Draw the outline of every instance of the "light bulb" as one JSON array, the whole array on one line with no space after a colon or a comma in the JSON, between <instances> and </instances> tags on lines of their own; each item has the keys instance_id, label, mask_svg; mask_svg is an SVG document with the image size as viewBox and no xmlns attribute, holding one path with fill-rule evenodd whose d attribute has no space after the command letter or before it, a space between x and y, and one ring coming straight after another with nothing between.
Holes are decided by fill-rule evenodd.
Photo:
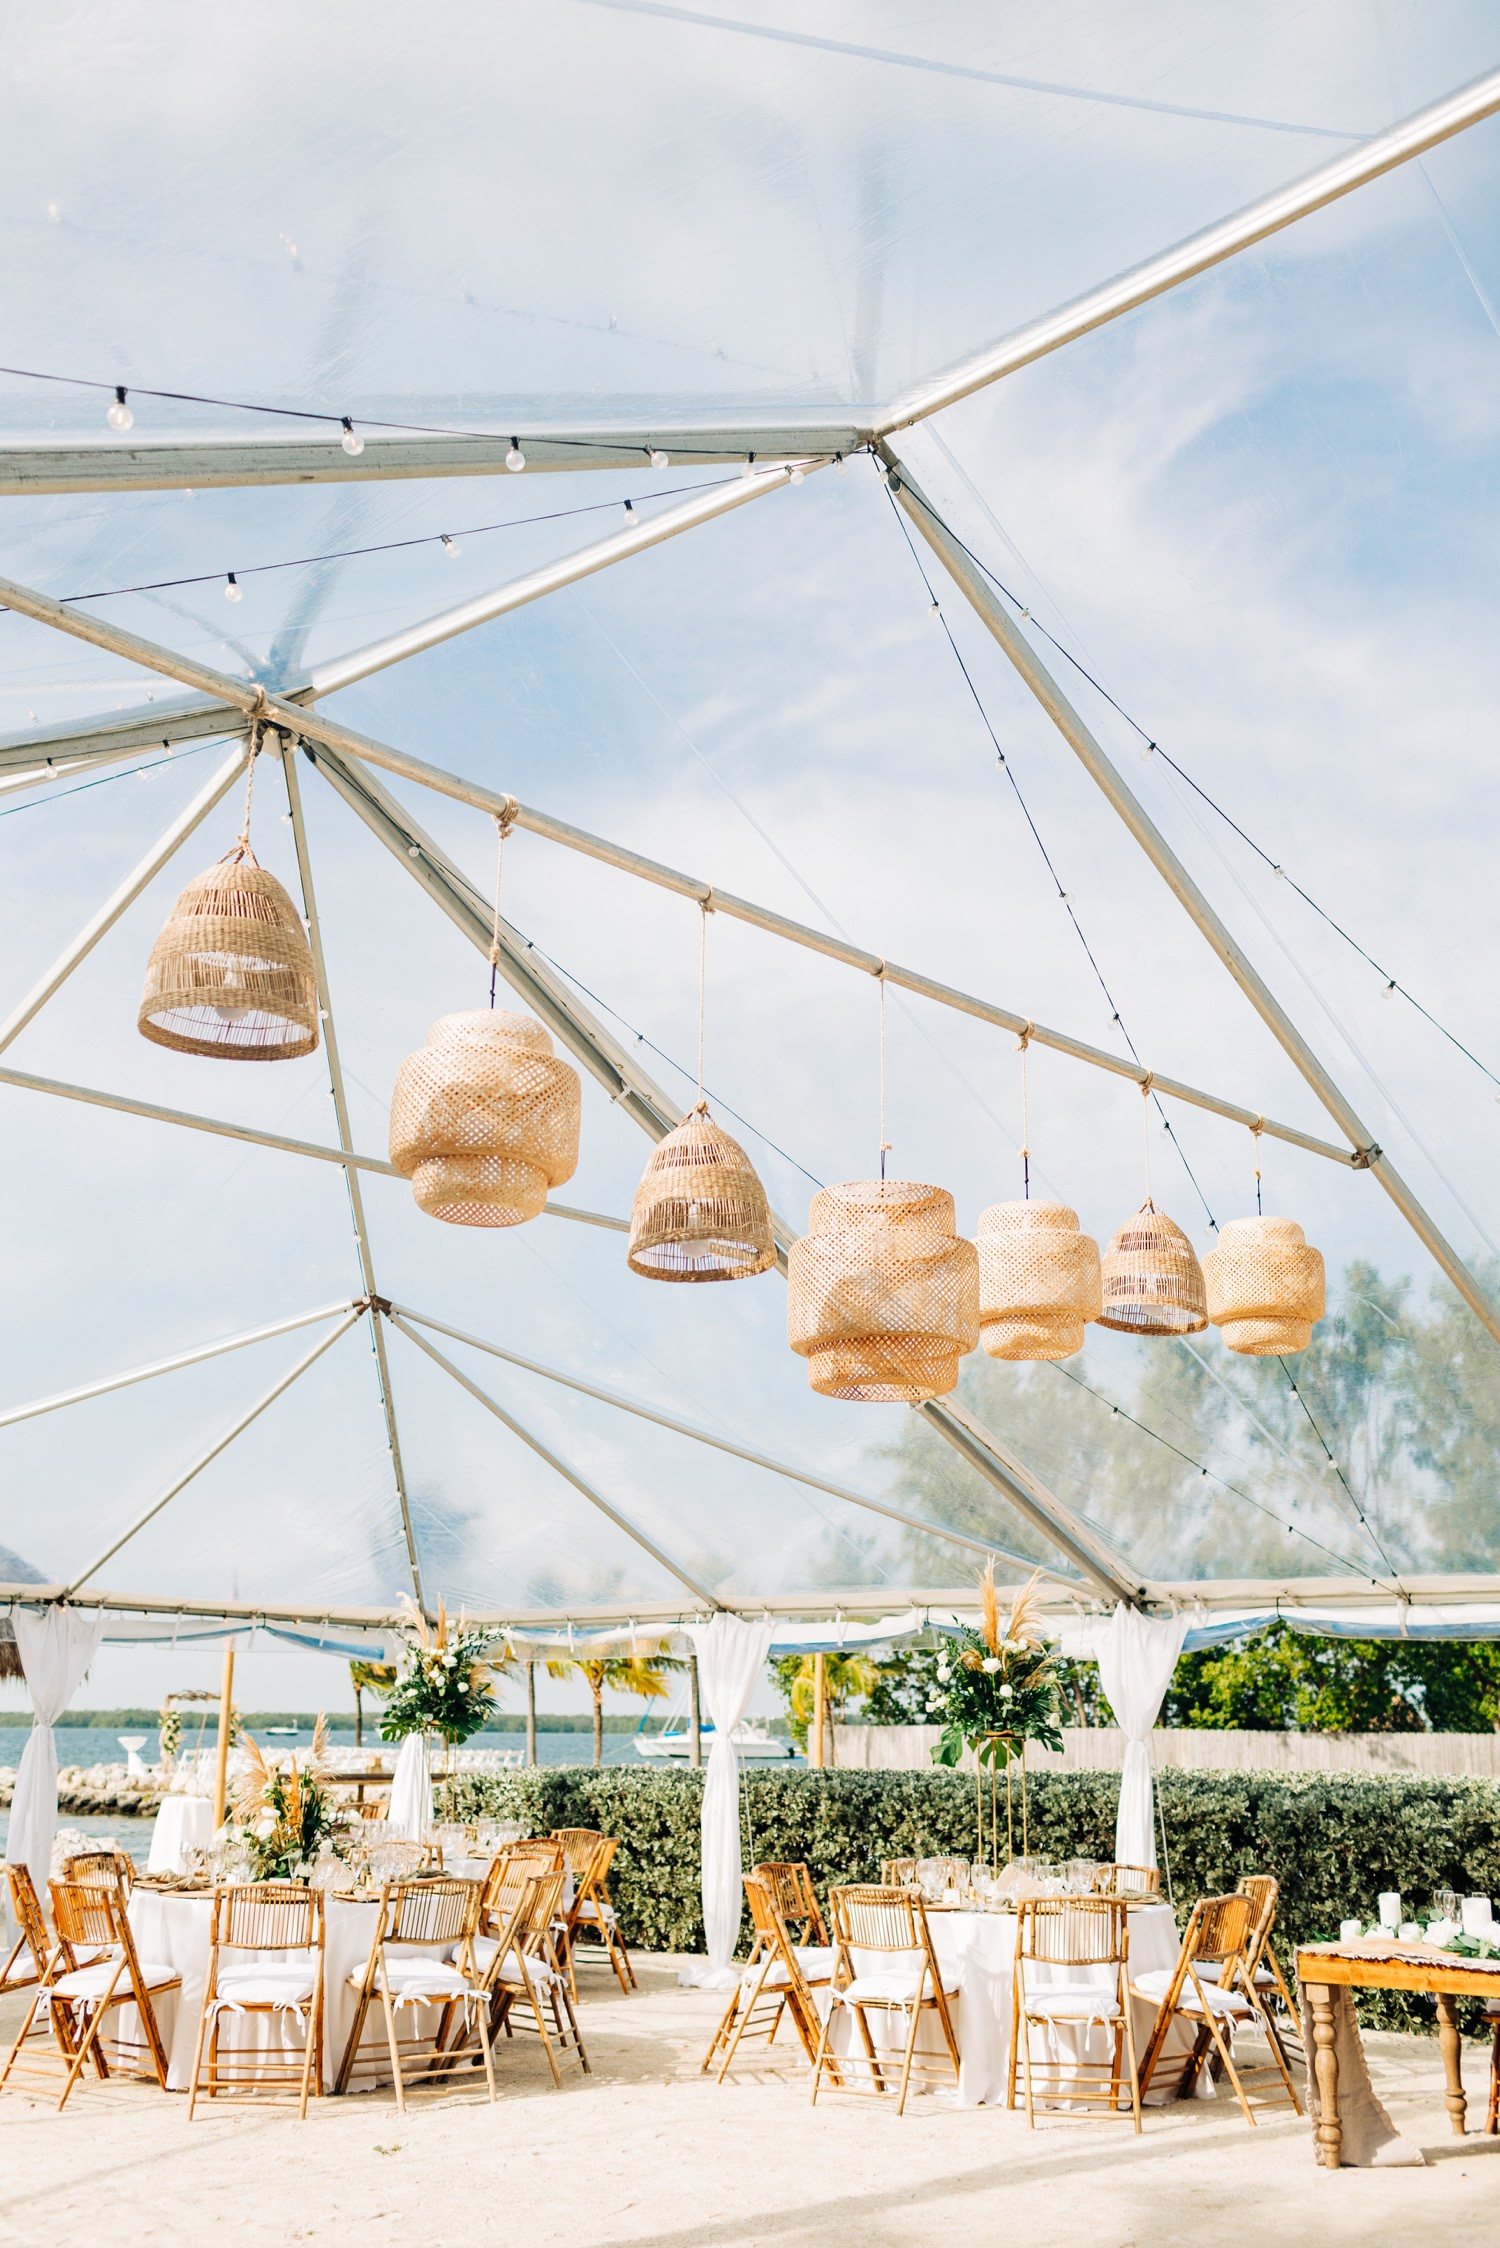
<instances>
[{"instance_id":1,"label":"light bulb","mask_svg":"<svg viewBox=\"0 0 1500 2248\"><path fill-rule=\"evenodd\" d=\"M799 466L793 466L789 473L789 480L792 485L801 485L804 480L804 470Z\"/></svg>"},{"instance_id":2,"label":"light bulb","mask_svg":"<svg viewBox=\"0 0 1500 2248\"><path fill-rule=\"evenodd\" d=\"M624 503L624 512L626 520L626 529L631 530L639 527L640 521L632 502L627 499Z\"/></svg>"},{"instance_id":3,"label":"light bulb","mask_svg":"<svg viewBox=\"0 0 1500 2248\"><path fill-rule=\"evenodd\" d=\"M1396 995L1397 987L1395 980L1392 979L1387 981L1383 994L1386 999L1392 999Z\"/></svg>"},{"instance_id":4,"label":"light bulb","mask_svg":"<svg viewBox=\"0 0 1500 2248\"><path fill-rule=\"evenodd\" d=\"M655 469L665 469L669 464L669 457L666 451L659 448L651 448L649 454L650 465Z\"/></svg>"},{"instance_id":5,"label":"light bulb","mask_svg":"<svg viewBox=\"0 0 1500 2248\"><path fill-rule=\"evenodd\" d=\"M124 385L116 385L114 400L107 409L106 420L109 426L116 431L125 432L133 427L134 415L127 403L127 393Z\"/></svg>"},{"instance_id":6,"label":"light bulb","mask_svg":"<svg viewBox=\"0 0 1500 2248\"><path fill-rule=\"evenodd\" d=\"M847 462L845 457L841 452L835 454L835 469L837 474L844 476L847 472Z\"/></svg>"},{"instance_id":7,"label":"light bulb","mask_svg":"<svg viewBox=\"0 0 1500 2248\"><path fill-rule=\"evenodd\" d=\"M235 574L231 571L227 576L224 598L231 602L239 602L242 598L242 590L239 586Z\"/></svg>"},{"instance_id":8,"label":"light bulb","mask_svg":"<svg viewBox=\"0 0 1500 2248\"><path fill-rule=\"evenodd\" d=\"M526 467L525 457L520 447L518 438L513 436L510 448L505 457L505 465L511 472L520 472Z\"/></svg>"},{"instance_id":9,"label":"light bulb","mask_svg":"<svg viewBox=\"0 0 1500 2248\"><path fill-rule=\"evenodd\" d=\"M451 535L443 534L441 538L441 544L446 554L452 557L456 557L461 553L461 549L457 541Z\"/></svg>"},{"instance_id":10,"label":"light bulb","mask_svg":"<svg viewBox=\"0 0 1500 2248\"><path fill-rule=\"evenodd\" d=\"M747 455L741 471L741 476L748 479L753 475L755 456L752 452Z\"/></svg>"},{"instance_id":11,"label":"light bulb","mask_svg":"<svg viewBox=\"0 0 1500 2248\"><path fill-rule=\"evenodd\" d=\"M355 430L351 418L345 415L342 419L343 434L340 441L343 450L351 457L357 457L364 449L364 441Z\"/></svg>"}]
</instances>

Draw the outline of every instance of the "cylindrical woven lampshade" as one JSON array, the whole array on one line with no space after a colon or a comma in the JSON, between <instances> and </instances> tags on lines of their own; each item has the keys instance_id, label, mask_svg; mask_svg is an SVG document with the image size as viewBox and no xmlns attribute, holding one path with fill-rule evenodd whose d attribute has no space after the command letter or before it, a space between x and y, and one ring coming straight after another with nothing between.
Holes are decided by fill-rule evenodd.
<instances>
[{"instance_id":1,"label":"cylindrical woven lampshade","mask_svg":"<svg viewBox=\"0 0 1500 2248\"><path fill-rule=\"evenodd\" d=\"M695 1111L655 1146L635 1196L628 1253L628 1265L642 1277L675 1282L706 1282L737 1279L765 1272L775 1261L775 1248L765 1191L745 1151L711 1119L705 1107Z\"/></svg>"},{"instance_id":2,"label":"cylindrical woven lampshade","mask_svg":"<svg viewBox=\"0 0 1500 2248\"><path fill-rule=\"evenodd\" d=\"M1221 1328L1227 1348L1242 1354L1269 1355L1301 1351L1310 1343L1313 1325L1323 1317L1326 1308L1324 1259L1321 1252L1307 1243L1301 1225L1289 1219L1260 1216L1229 1221L1222 1228L1217 1245L1202 1260L1208 1319Z\"/></svg>"},{"instance_id":3,"label":"cylindrical woven lampshade","mask_svg":"<svg viewBox=\"0 0 1500 2248\"><path fill-rule=\"evenodd\" d=\"M1203 1273L1189 1239L1169 1217L1157 1211L1149 1196L1137 1214L1113 1236L1102 1260L1102 1325L1140 1335L1179 1335L1201 1331L1207 1323Z\"/></svg>"},{"instance_id":4,"label":"cylindrical woven lampshade","mask_svg":"<svg viewBox=\"0 0 1500 2248\"><path fill-rule=\"evenodd\" d=\"M993 1205L980 1215L977 1242L980 1278L980 1346L992 1358L1017 1361L1059 1360L1083 1348L1085 1323L1098 1318L1102 1307L1100 1254L1095 1240L1081 1232L1076 1211L1057 1202L1012 1201Z\"/></svg>"},{"instance_id":5,"label":"cylindrical woven lampshade","mask_svg":"<svg viewBox=\"0 0 1500 2248\"><path fill-rule=\"evenodd\" d=\"M495 1227L519 1224L541 1213L549 1191L572 1177L578 1158L581 1100L578 1073L554 1052L548 1031L531 1017L495 1010L449 1014L434 1023L423 1046L403 1063L392 1098L389 1157L399 1173L412 1179L414 1198L426 1213L452 1224Z\"/></svg>"},{"instance_id":6,"label":"cylindrical woven lampshade","mask_svg":"<svg viewBox=\"0 0 1500 2248\"><path fill-rule=\"evenodd\" d=\"M973 1244L957 1235L952 1195L932 1185L890 1180L847 1183L822 1190L813 1199L808 1233L790 1252L788 1279L788 1337L791 1349L808 1359L810 1386L821 1394L856 1401L915 1403L951 1391L957 1384L960 1358L977 1345L979 1321L978 1255Z\"/></svg>"},{"instance_id":7,"label":"cylindrical woven lampshade","mask_svg":"<svg viewBox=\"0 0 1500 2248\"><path fill-rule=\"evenodd\" d=\"M301 916L284 886L257 863L247 847L239 847L186 886L156 940L148 962L137 1027L147 1040L180 1052L220 1058L268 1061L311 1054L319 1043L316 971Z\"/></svg>"}]
</instances>

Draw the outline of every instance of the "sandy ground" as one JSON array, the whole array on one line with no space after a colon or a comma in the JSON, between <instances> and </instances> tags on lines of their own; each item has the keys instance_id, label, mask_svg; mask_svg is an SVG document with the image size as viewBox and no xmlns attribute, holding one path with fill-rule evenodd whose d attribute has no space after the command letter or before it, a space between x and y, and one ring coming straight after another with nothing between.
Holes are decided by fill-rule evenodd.
<instances>
[{"instance_id":1,"label":"sandy ground","mask_svg":"<svg viewBox=\"0 0 1500 2248\"><path fill-rule=\"evenodd\" d=\"M1377 2087L1400 2129L1429 2151L1428 2169L1328 2174L1314 2166L1309 2126L1281 2111L1251 2131L1230 2103L1149 2111L1141 2140L1124 2124L1056 2116L1029 2133L1022 2113L952 2109L933 2096L914 2100L901 2120L869 2100L808 2104L805 2082L753 2062L720 2087L697 2071L720 2000L678 1987L671 1961L640 1960L641 1992L625 2000L597 1966L587 1971L583 2021L596 2073L553 2092L533 2041L501 2049L498 2104L464 2098L399 2116L389 2094L318 2102L305 2125L274 2111L211 2113L188 2124L185 2099L133 2084L84 2085L61 2116L19 2094L0 2097L0 2242L34 2248L86 2233L121 2243L401 2242L403 2248L612 2248L625 2243L920 2248L961 2237L1131 2248L1228 2243L1500 2242L1500 2139L1449 2137L1436 2041L1377 2036L1367 2041ZM1465 2051L1471 2120L1483 2121L1485 2055ZM0 2033L9 2044L20 2002L0 2004Z\"/></svg>"}]
</instances>

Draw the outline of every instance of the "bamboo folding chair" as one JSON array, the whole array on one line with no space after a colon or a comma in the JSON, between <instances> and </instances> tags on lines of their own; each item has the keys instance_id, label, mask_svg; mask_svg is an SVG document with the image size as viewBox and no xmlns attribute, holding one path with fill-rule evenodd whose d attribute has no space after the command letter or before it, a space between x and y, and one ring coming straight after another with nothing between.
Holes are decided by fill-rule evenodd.
<instances>
[{"instance_id":1,"label":"bamboo folding chair","mask_svg":"<svg viewBox=\"0 0 1500 2248\"><path fill-rule=\"evenodd\" d=\"M1096 1893L1107 1898L1114 1898L1125 1892L1148 1892L1153 1895L1160 1894L1160 1875L1157 1867L1119 1863L1106 1863L1096 1868L1093 1885Z\"/></svg>"},{"instance_id":2,"label":"bamboo folding chair","mask_svg":"<svg viewBox=\"0 0 1500 2248\"><path fill-rule=\"evenodd\" d=\"M565 1877L561 1865L538 1871L507 1870L503 1879L487 1881L473 1949L489 1998L491 2044L503 2029L508 2039L518 2031L537 2034L557 2088L563 2084L557 2058L573 2054L585 2075L591 2070L567 1981L556 1960L552 1939Z\"/></svg>"},{"instance_id":3,"label":"bamboo folding chair","mask_svg":"<svg viewBox=\"0 0 1500 2248\"><path fill-rule=\"evenodd\" d=\"M1135 2131L1141 2131L1140 2092L1129 1994L1127 1909L1124 1903L1112 1897L1025 1898L1019 1902L1006 2106L1015 2107L1018 2055L1024 2071L1027 2122L1034 2128L1034 2079L1041 2079L1040 2096L1079 2104L1105 2102L1111 2114L1121 2112L1121 2095L1126 2093ZM1049 2037L1070 2029L1086 2034L1097 2023L1110 2039L1109 2059L1035 2057L1033 2030ZM1065 1970L1109 1969L1106 1981ZM1047 1969L1046 1977L1027 1973L1030 1968Z\"/></svg>"},{"instance_id":4,"label":"bamboo folding chair","mask_svg":"<svg viewBox=\"0 0 1500 2248\"><path fill-rule=\"evenodd\" d=\"M115 1848L108 1848L79 1854L64 1860L63 1877L66 1881L89 1886L114 1888L127 1903L135 1881L135 1866L128 1854Z\"/></svg>"},{"instance_id":5,"label":"bamboo folding chair","mask_svg":"<svg viewBox=\"0 0 1500 2248\"><path fill-rule=\"evenodd\" d=\"M1270 2079L1272 2070L1236 2064L1225 2027L1250 2020L1265 2028L1261 2007L1242 1985L1251 1931L1251 1898L1239 1893L1200 1900L1194 1905L1175 1966L1138 1975L1130 1984L1131 1993L1158 2008L1140 2067L1140 2094L1147 2093L1173 2022L1180 2016L1194 2029L1194 2044L1184 2063L1177 2096L1189 2097L1212 2048L1234 2088L1248 2124L1257 2121L1247 2096L1245 2078ZM1281 2090L1297 2115L1302 2113L1279 2039L1268 2040ZM1260 2096L1275 2099L1277 2087L1271 2082Z\"/></svg>"},{"instance_id":6,"label":"bamboo folding chair","mask_svg":"<svg viewBox=\"0 0 1500 2248\"><path fill-rule=\"evenodd\" d=\"M391 2072L398 2110L404 2113L407 2092L442 2094L459 2088L458 2061L469 2057L466 2051L447 2049L456 2014L475 2022L477 2046L490 2101L495 2095L487 1994L472 1952L481 1894L479 1883L456 1878L428 1878L389 1882L382 1890L377 1926L366 1967L348 1980L359 1995L335 2086L336 2093L346 2092L352 2075ZM431 2036L398 2037L398 2015L404 2006L441 2008L439 2024ZM378 1998L383 2008L387 2051L361 2054L360 2045L369 2011Z\"/></svg>"},{"instance_id":7,"label":"bamboo folding chair","mask_svg":"<svg viewBox=\"0 0 1500 2248\"><path fill-rule=\"evenodd\" d=\"M166 2055L152 2002L181 1986L181 1977L170 1967L139 1961L123 1901L110 1889L54 1881L50 1886L56 1936L19 2032L0 2073L0 2088L51 2089L61 2067L63 2082L57 2108L64 2107L86 2063L91 2060L99 2077L111 2074L100 2034L112 2009L134 2007L143 2033L142 2040L116 2038L116 2059L146 2054L159 2087L166 2090Z\"/></svg>"},{"instance_id":8,"label":"bamboo folding chair","mask_svg":"<svg viewBox=\"0 0 1500 2248\"><path fill-rule=\"evenodd\" d=\"M796 1931L792 1940L802 1947L827 1947L829 1939L816 1896L809 1867L802 1861L764 1862L751 1869L753 1877L765 1883L770 1890L776 1910L789 1932Z\"/></svg>"},{"instance_id":9,"label":"bamboo folding chair","mask_svg":"<svg viewBox=\"0 0 1500 2248\"><path fill-rule=\"evenodd\" d=\"M285 2087L295 2087L299 2119L305 2119L310 2090L321 2094L324 2036L325 1899L322 1890L299 1884L263 1883L223 1887L214 1892L208 1967L194 2050L188 2115L193 2118L200 2089L212 2100L224 2093L257 2097L263 2085L275 2099ZM301 2056L281 2057L267 2050L231 2045L225 2053L222 2035L225 2014L276 2023L277 2017L295 2016L303 2034ZM278 1955L225 1963L224 1954Z\"/></svg>"},{"instance_id":10,"label":"bamboo folding chair","mask_svg":"<svg viewBox=\"0 0 1500 2248\"><path fill-rule=\"evenodd\" d=\"M705 2074L718 2060L718 2082L722 2082L741 2043L748 2039L773 2044L783 2017L789 2018L809 2064L815 2063L821 2025L812 1991L830 1985L838 1959L832 1946L795 1945L768 1872L788 1869L761 1866L743 1882L755 1932L752 1950L700 2066Z\"/></svg>"},{"instance_id":11,"label":"bamboo folding chair","mask_svg":"<svg viewBox=\"0 0 1500 2248\"><path fill-rule=\"evenodd\" d=\"M1237 1883L1237 1892L1250 1898L1252 1909L1252 1921L1241 1984L1256 2000L1267 2040L1279 2042L1285 2057L1305 2065L1299 2012L1283 1977L1271 1939L1279 1905L1279 1883L1270 1875L1247 1875ZM1277 2018L1278 2000L1282 2018Z\"/></svg>"},{"instance_id":12,"label":"bamboo folding chair","mask_svg":"<svg viewBox=\"0 0 1500 2248\"><path fill-rule=\"evenodd\" d=\"M888 2094L887 2076L899 2066L900 2084L897 2113L902 2114L913 2076L924 2083L959 2082L961 2064L947 2000L957 1991L956 1977L939 1968L923 1901L910 1890L890 1886L854 1885L829 1889L829 1904L837 1961L829 2011L824 2020L814 2063L812 2100L815 2105L825 2069L837 2058L830 2051L831 2028L841 2009L853 2018L862 2045L867 2084L860 2085L859 2054L844 2057L857 2065L843 2068L846 2089ZM866 2015L871 2008L901 2015L908 2028L901 2059L878 2054ZM924 2019L934 2018L942 2032L943 2052L920 2052L917 2040Z\"/></svg>"},{"instance_id":13,"label":"bamboo folding chair","mask_svg":"<svg viewBox=\"0 0 1500 2248\"><path fill-rule=\"evenodd\" d=\"M597 1933L623 1992L627 1994L638 1986L607 1889L607 1875L619 1846L618 1840L584 1830L557 1830L554 1838L563 1845L574 1877L574 1897L565 1919L563 1938L569 1984L576 2001L575 1946L579 1933Z\"/></svg>"},{"instance_id":14,"label":"bamboo folding chair","mask_svg":"<svg viewBox=\"0 0 1500 2248\"><path fill-rule=\"evenodd\" d=\"M1500 2129L1500 2001L1491 2000L1486 2002L1484 2016L1486 2022L1494 2024L1491 2042L1489 2092L1486 2122L1484 2128L1486 2135L1495 2135Z\"/></svg>"},{"instance_id":15,"label":"bamboo folding chair","mask_svg":"<svg viewBox=\"0 0 1500 2248\"><path fill-rule=\"evenodd\" d=\"M7 1867L13 1918L17 1927L16 1939L0 1971L0 1996L31 1987L39 1981L45 1972L51 1940L28 1867L23 1863Z\"/></svg>"}]
</instances>

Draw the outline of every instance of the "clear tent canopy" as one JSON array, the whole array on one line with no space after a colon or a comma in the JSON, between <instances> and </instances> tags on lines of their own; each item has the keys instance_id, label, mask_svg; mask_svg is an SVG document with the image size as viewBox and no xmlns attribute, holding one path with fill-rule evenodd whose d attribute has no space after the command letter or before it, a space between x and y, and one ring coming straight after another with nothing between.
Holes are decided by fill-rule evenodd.
<instances>
[{"instance_id":1,"label":"clear tent canopy","mask_svg":"<svg viewBox=\"0 0 1500 2248\"><path fill-rule=\"evenodd\" d=\"M966 1602L988 1554L1062 1610L1126 1602L1478 1630L1499 1614L1494 1169L1500 999L1472 967L1500 938L1485 800L1496 685L1500 84L1486 9L1104 7L698 10L607 0L405 19L269 5L204 29L178 4L18 25L4 180L11 368L0 370L0 888L5 1380L0 1412L0 1599L101 1601L140 1631L244 1617L358 1641L413 1596L538 1631L660 1624L720 1606L806 1619L912 1617ZM1030 1178L1103 1241L1152 1193L1196 1242L1258 1206L1296 1217L1329 1260L1330 1316L1304 1358L1235 1360L1213 1330L1177 1342L1106 1333L1062 1365L966 1360L958 1392L920 1410L815 1397L787 1341L783 1276L684 1290L631 1274L622 1231L650 1145L696 1098L701 934L706 1095L764 1179L785 1250L819 1186L879 1171L950 1188L963 1232ZM544 1216L505 1231L434 1224L386 1160L395 1073L439 1015L488 1005L497 812L509 813L500 1004L537 1013L583 1077L581 1162ZM233 845L255 739L254 850L307 911L324 963L319 1050L257 1069L164 1051L136 1033L145 959L184 882Z\"/></svg>"}]
</instances>

